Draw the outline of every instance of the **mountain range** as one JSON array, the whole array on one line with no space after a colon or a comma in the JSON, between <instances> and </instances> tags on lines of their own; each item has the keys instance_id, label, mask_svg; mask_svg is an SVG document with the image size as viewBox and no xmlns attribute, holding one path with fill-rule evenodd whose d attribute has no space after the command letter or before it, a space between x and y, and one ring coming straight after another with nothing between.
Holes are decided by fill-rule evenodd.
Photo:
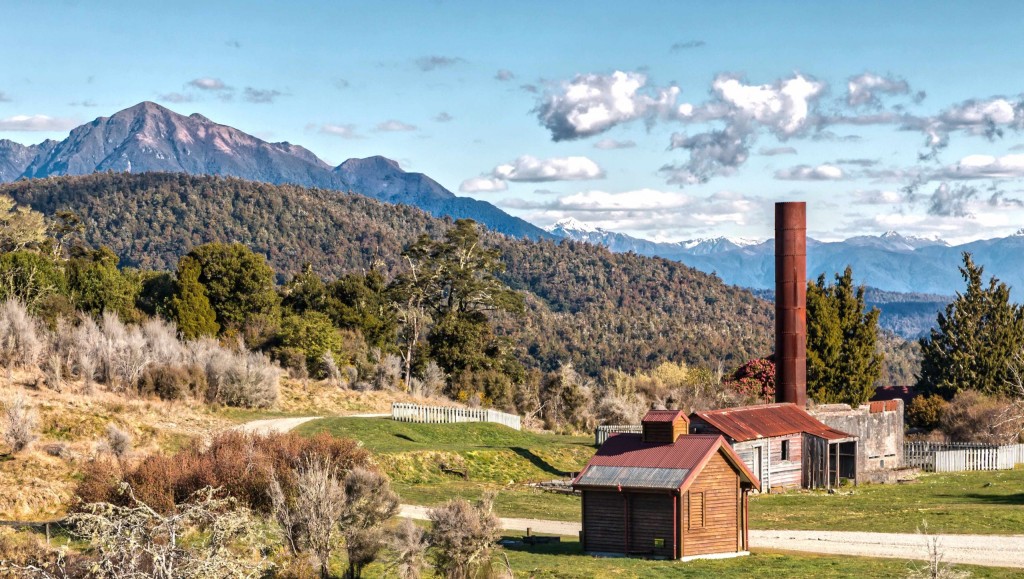
<instances>
[{"instance_id":1,"label":"mountain range","mask_svg":"<svg viewBox=\"0 0 1024 579\"><path fill-rule=\"evenodd\" d=\"M457 196L426 175L405 171L394 161L380 156L347 160L334 168L303 147L286 142L270 143L231 127L216 123L199 114L184 116L152 102L144 102L106 117L100 117L71 131L68 137L60 142L49 140L37 145L26 146L7 140L0 140L0 182L11 182L18 179L90 174L96 172L169 172L228 176L276 184L290 184L342 191L352 191L387 202L414 205L433 215L473 219L496 231L517 237L537 239L550 236L541 229L521 219L509 215L487 202Z\"/></svg>"},{"instance_id":2,"label":"mountain range","mask_svg":"<svg viewBox=\"0 0 1024 579\"><path fill-rule=\"evenodd\" d=\"M995 276L1017 290L1013 294L1015 301L1024 301L1024 270L1021 266L1024 249L1024 228L1012 236L979 241L953 246L941 240L907 236L894 232L888 232L879 236L860 236L837 242L824 242L807 238L808 277L812 279L824 274L827 280L850 265L857 283L888 292L934 294L930 299L951 296L965 287L959 272L963 252L971 252L975 262L984 266L986 276ZM774 288L774 239L758 243L721 237L668 243L650 241L594 227L568 218L558 222L547 230L554 235L604 246L616 252L634 252L641 255L662 257L678 261L705 272L713 272L727 283L755 289Z\"/></svg>"}]
</instances>

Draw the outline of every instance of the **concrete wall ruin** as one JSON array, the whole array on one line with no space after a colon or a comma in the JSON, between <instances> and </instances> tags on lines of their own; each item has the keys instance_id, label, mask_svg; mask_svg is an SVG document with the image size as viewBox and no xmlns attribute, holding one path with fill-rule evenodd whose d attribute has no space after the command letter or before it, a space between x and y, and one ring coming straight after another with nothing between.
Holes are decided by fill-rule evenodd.
<instances>
[{"instance_id":1,"label":"concrete wall ruin","mask_svg":"<svg viewBox=\"0 0 1024 579\"><path fill-rule=\"evenodd\" d=\"M903 465L904 423L904 409L902 400L883 401L864 404L855 409L845 404L820 405L807 410L810 414L828 426L859 437L858 452L858 479L862 473L898 468Z\"/></svg>"}]
</instances>

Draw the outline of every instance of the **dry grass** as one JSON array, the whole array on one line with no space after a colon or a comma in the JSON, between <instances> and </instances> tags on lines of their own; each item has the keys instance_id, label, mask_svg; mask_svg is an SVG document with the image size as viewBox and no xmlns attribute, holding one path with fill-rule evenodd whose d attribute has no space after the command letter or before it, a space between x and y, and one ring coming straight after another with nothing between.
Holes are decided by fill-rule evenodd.
<instances>
[{"instance_id":1,"label":"dry grass","mask_svg":"<svg viewBox=\"0 0 1024 579\"><path fill-rule=\"evenodd\" d=\"M85 462L101 450L109 425L129 434L134 443L133 455L141 456L162 450L177 450L188 440L230 426L229 420L209 412L203 404L193 401L168 402L148 399L132 399L97 388L90 396L81 392L81 383L69 383L59 392L44 387L36 388L38 375L31 372L17 372L0 380L0 399L9 399L20 394L39 414L40 437L28 451L12 456L8 447L0 449L0 519L42 520L63 514L72 499L76 478Z\"/></svg>"},{"instance_id":2,"label":"dry grass","mask_svg":"<svg viewBox=\"0 0 1024 579\"><path fill-rule=\"evenodd\" d=\"M341 388L327 381L305 381L285 379L281 384L280 394L276 408L281 411L290 414L321 415L343 415L359 413L390 413L392 402L408 402L426 405L449 406L460 406L449 399L417 397L405 392L381 390L358 391Z\"/></svg>"}]
</instances>

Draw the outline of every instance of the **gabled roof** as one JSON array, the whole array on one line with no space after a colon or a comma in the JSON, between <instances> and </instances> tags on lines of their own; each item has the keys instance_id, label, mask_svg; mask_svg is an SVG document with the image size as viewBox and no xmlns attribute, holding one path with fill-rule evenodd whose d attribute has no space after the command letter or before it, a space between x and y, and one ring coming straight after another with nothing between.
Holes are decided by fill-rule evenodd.
<instances>
[{"instance_id":1,"label":"gabled roof","mask_svg":"<svg viewBox=\"0 0 1024 579\"><path fill-rule=\"evenodd\" d=\"M682 410L649 410L644 416L641 421L642 423L649 422L672 422L681 416L686 420L686 417Z\"/></svg>"},{"instance_id":2,"label":"gabled roof","mask_svg":"<svg viewBox=\"0 0 1024 579\"><path fill-rule=\"evenodd\" d=\"M776 403L778 404L757 405L695 412L690 416L696 416L737 442L801 433L806 433L830 440L853 438L853 435L834 429L817 420L802 408L792 403Z\"/></svg>"},{"instance_id":3,"label":"gabled roof","mask_svg":"<svg viewBox=\"0 0 1024 579\"><path fill-rule=\"evenodd\" d=\"M640 434L623 434L612 435L598 450L581 473L573 482L573 486L594 487L686 489L699 474L705 465L716 453L721 452L728 462L739 472L741 479L759 489L759 481L721 435L682 435L673 443L646 443Z\"/></svg>"}]
</instances>

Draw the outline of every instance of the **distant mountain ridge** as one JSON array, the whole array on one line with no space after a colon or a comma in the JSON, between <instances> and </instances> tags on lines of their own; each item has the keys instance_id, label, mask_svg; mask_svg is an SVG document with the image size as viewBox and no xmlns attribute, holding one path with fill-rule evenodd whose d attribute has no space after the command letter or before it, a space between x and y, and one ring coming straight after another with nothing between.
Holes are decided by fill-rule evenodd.
<instances>
[{"instance_id":1,"label":"distant mountain ridge","mask_svg":"<svg viewBox=\"0 0 1024 579\"><path fill-rule=\"evenodd\" d=\"M965 287L958 268L962 263L962 252L971 252L976 263L984 265L986 276L995 276L1014 288L1013 297L1018 302L1024 301L1024 229L1011 236L952 246L940 239L907 236L891 231L878 236L860 236L837 242L823 242L808 238L808 278L813 279L824 273L829 280L834 273L842 272L847 265L852 266L856 283L887 291L909 293L913 292L951 296ZM751 243L726 238L700 239L669 243L649 241L602 229L574 220L564 220L547 229L552 233L572 239L601 245L617 252L629 252L676 260L705 272L713 272L727 283L755 289L774 288L774 239Z\"/></svg>"},{"instance_id":2,"label":"distant mountain ridge","mask_svg":"<svg viewBox=\"0 0 1024 579\"><path fill-rule=\"evenodd\" d=\"M184 116L152 102L143 102L107 117L100 117L72 130L67 139L28 146L0 139L0 182L11 182L21 178L40 178L68 175L83 175L106 171L139 173L146 172L181 172L190 174L228 176L275 184L287 184L355 192L387 202L414 205L435 216L469 217L496 231L517 237L537 239L551 237L545 231L486 202L457 196L426 175L403 171L395 161L378 156L361 159L350 159L334 168L303 147L286 142L270 143L226 125L218 124L199 114Z\"/></svg>"}]
</instances>

